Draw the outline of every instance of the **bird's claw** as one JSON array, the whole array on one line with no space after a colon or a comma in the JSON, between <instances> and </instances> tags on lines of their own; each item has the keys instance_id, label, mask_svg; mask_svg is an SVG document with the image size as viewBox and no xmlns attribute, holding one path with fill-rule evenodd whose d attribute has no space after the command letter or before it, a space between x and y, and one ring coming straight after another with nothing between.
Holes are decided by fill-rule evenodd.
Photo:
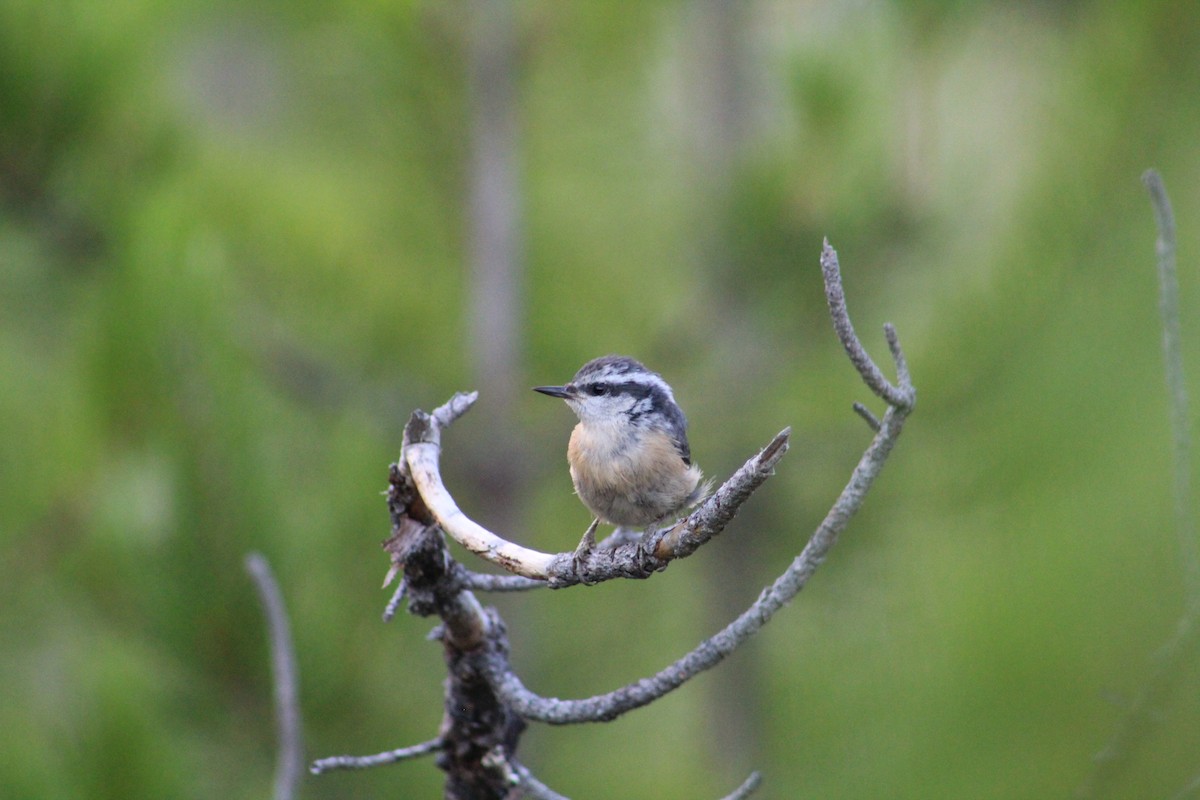
<instances>
[{"instance_id":1,"label":"bird's claw","mask_svg":"<svg viewBox=\"0 0 1200 800\"><path fill-rule=\"evenodd\" d=\"M593 520L585 532L573 554L573 560L576 570L581 572L584 564L594 549L596 544L594 535L599 523L599 518Z\"/></svg>"},{"instance_id":2,"label":"bird's claw","mask_svg":"<svg viewBox=\"0 0 1200 800\"><path fill-rule=\"evenodd\" d=\"M647 572L663 568L658 557L649 546L651 539L665 521L660 519L648 526L638 541L636 554L639 565Z\"/></svg>"}]
</instances>

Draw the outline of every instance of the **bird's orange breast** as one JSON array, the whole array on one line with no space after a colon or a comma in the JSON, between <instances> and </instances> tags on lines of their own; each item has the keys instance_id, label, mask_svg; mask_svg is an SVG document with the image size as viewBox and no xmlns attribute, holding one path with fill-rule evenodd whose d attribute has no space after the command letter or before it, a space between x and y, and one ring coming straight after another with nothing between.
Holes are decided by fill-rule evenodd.
<instances>
[{"instance_id":1,"label":"bird's orange breast","mask_svg":"<svg viewBox=\"0 0 1200 800\"><path fill-rule=\"evenodd\" d=\"M568 458L572 479L580 499L601 520L611 524L638 527L648 525L678 510L691 499L703 475L697 466L686 464L671 437L659 430L639 431L632 435L626 431L613 431L581 423L573 430L568 449Z\"/></svg>"}]
</instances>

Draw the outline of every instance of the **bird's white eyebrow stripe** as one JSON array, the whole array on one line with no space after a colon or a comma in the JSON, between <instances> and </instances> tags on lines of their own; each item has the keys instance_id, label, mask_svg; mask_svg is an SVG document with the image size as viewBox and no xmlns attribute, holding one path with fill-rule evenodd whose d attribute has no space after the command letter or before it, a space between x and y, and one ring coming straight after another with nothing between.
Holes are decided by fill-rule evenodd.
<instances>
[{"instance_id":1,"label":"bird's white eyebrow stripe","mask_svg":"<svg viewBox=\"0 0 1200 800\"><path fill-rule=\"evenodd\" d=\"M670 401L674 402L672 390L666 382L656 375L650 373L628 374L613 374L601 372L594 375L584 376L576 382L580 385L601 382L609 384L614 394L629 394L641 397L650 395L656 390L661 391Z\"/></svg>"},{"instance_id":2,"label":"bird's white eyebrow stripe","mask_svg":"<svg viewBox=\"0 0 1200 800\"><path fill-rule=\"evenodd\" d=\"M598 373L582 376L581 382L606 382L614 385L629 384L635 384L649 386L657 386L666 388L666 383L659 376L649 373L619 373L608 371L603 371Z\"/></svg>"},{"instance_id":3,"label":"bird's white eyebrow stripe","mask_svg":"<svg viewBox=\"0 0 1200 800\"><path fill-rule=\"evenodd\" d=\"M660 389L673 404L675 401L672 390L662 377L632 358L615 356L596 359L583 366L571 382L577 386L600 382L608 383L617 386L621 384L634 384Z\"/></svg>"},{"instance_id":4,"label":"bird's white eyebrow stripe","mask_svg":"<svg viewBox=\"0 0 1200 800\"><path fill-rule=\"evenodd\" d=\"M600 381L615 383L635 383L653 385L666 386L665 381L655 373L648 371L632 371L617 369L606 366L597 370L585 372L577 375L574 382L579 383L584 383Z\"/></svg>"}]
</instances>

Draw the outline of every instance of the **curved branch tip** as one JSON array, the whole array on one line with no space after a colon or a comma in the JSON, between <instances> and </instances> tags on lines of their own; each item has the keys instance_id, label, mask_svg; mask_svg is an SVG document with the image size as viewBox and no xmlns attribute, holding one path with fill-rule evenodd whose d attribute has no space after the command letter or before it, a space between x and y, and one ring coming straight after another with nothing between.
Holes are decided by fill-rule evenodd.
<instances>
[{"instance_id":1,"label":"curved branch tip","mask_svg":"<svg viewBox=\"0 0 1200 800\"><path fill-rule=\"evenodd\" d=\"M916 398L916 392L895 326L890 322L884 324L884 333L896 368L898 387L888 387L894 389L894 398L891 394L886 399L892 404L910 411L915 406Z\"/></svg>"},{"instance_id":2,"label":"curved branch tip","mask_svg":"<svg viewBox=\"0 0 1200 800\"><path fill-rule=\"evenodd\" d=\"M853 365L871 391L894 407L910 410L915 400L915 391L912 387L907 367L894 326L889 323L884 326L885 336L896 365L899 387L891 383L867 353L856 333L848 312L837 253L829 244L826 238L820 260L828 307L835 331Z\"/></svg>"},{"instance_id":3,"label":"curved branch tip","mask_svg":"<svg viewBox=\"0 0 1200 800\"><path fill-rule=\"evenodd\" d=\"M743 800L758 790L762 782L762 776L760 771L753 771L747 778L734 792L726 796L723 800Z\"/></svg>"}]
</instances>

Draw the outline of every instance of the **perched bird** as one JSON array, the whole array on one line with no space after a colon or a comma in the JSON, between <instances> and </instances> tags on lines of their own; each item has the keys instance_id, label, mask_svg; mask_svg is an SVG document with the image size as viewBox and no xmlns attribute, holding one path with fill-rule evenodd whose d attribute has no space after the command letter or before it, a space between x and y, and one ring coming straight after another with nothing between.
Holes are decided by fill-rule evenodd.
<instances>
[{"instance_id":1,"label":"perched bird","mask_svg":"<svg viewBox=\"0 0 1200 800\"><path fill-rule=\"evenodd\" d=\"M588 361L566 385L534 387L534 391L563 399L580 420L570 436L567 457L576 494L595 517L575 552L578 560L593 548L595 529L600 522L627 527L644 527L647 531L672 515L699 502L708 492L701 470L691 461L684 414L674 400L670 386L658 375L633 358L611 355Z\"/></svg>"}]
</instances>

